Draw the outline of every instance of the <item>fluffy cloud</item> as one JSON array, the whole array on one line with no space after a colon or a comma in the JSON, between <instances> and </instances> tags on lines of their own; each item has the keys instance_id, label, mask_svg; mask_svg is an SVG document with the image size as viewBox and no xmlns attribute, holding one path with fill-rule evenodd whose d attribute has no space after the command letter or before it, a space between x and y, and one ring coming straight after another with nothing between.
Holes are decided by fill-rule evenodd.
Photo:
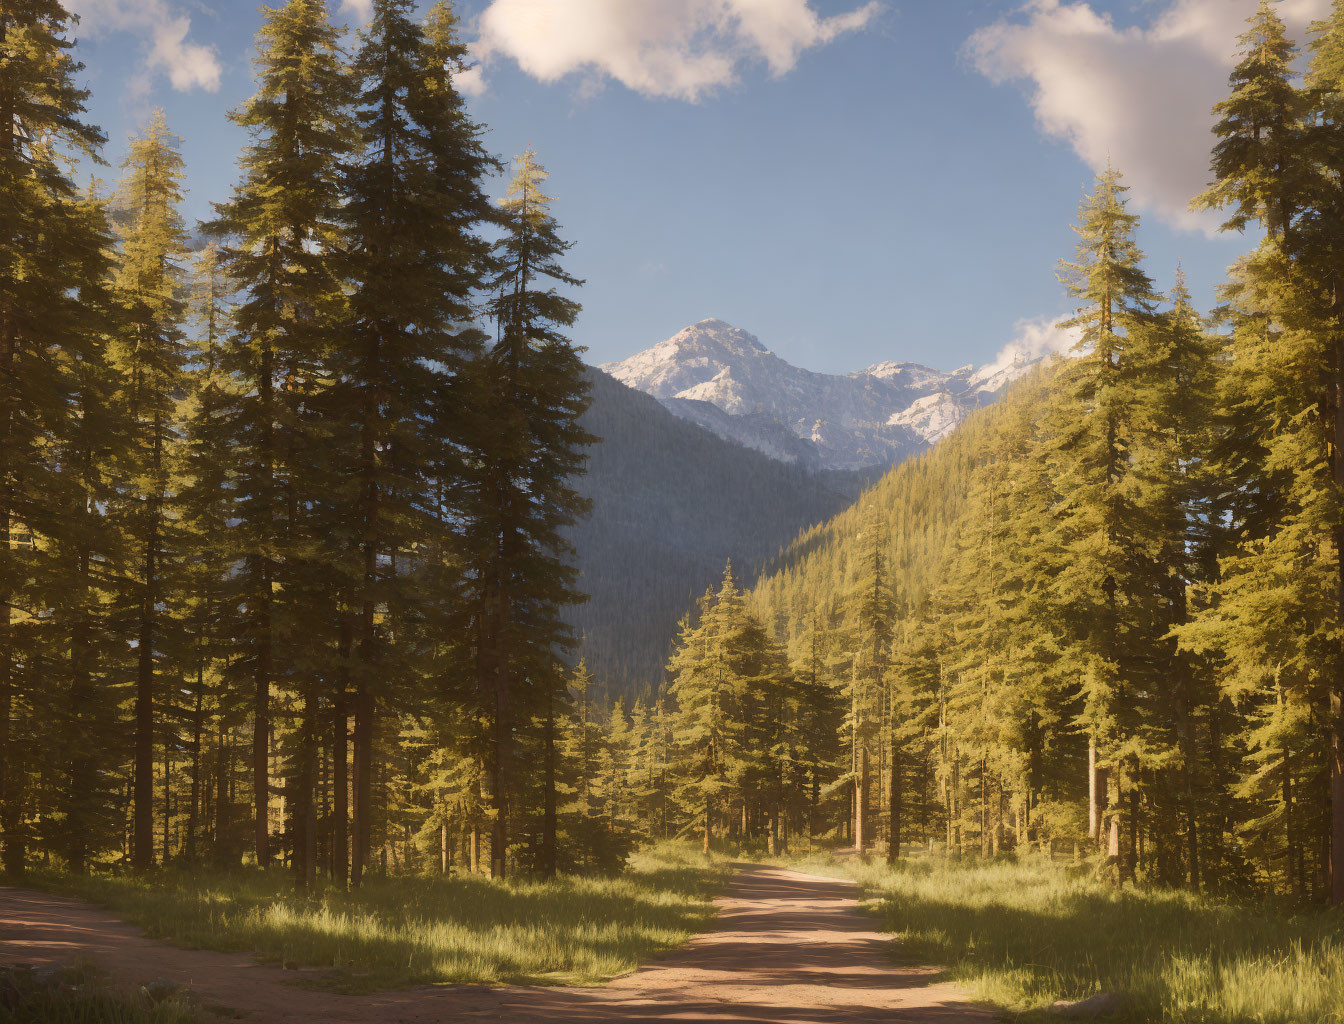
<instances>
[{"instance_id":1,"label":"fluffy cloud","mask_svg":"<svg viewBox=\"0 0 1344 1024\"><path fill-rule=\"evenodd\" d=\"M1071 355L1081 336L1080 330L1076 328L1062 329L1056 325L1064 317L1043 317L1019 320L1014 326L1014 338L999 350L993 362L981 369L980 374L985 377L1029 363L1048 355L1057 354Z\"/></svg>"},{"instance_id":2,"label":"fluffy cloud","mask_svg":"<svg viewBox=\"0 0 1344 1024\"><path fill-rule=\"evenodd\" d=\"M645 95L694 101L736 80L739 67L746 62L764 62L775 76L792 70L802 52L868 25L880 6L874 0L846 13L828 17L818 15L807 0L493 0L478 18L479 40L472 46L473 56L487 64L498 57L514 59L525 72L547 83L577 72L590 75L595 83L609 77ZM470 85L480 87L479 75Z\"/></svg>"},{"instance_id":3,"label":"fluffy cloud","mask_svg":"<svg viewBox=\"0 0 1344 1024\"><path fill-rule=\"evenodd\" d=\"M1094 170L1103 169L1109 158L1125 175L1137 204L1181 228L1211 231L1219 218L1190 212L1188 202L1207 185L1213 105L1226 94L1228 72L1236 61L1237 40L1257 0L1168 0L1144 26L1120 27L1085 0L1033 0L1015 14L977 31L965 47L976 68L996 83L1024 82L1041 131L1066 142ZM1330 0L1284 0L1277 6L1293 37L1301 40L1308 23L1325 15Z\"/></svg>"},{"instance_id":4,"label":"fluffy cloud","mask_svg":"<svg viewBox=\"0 0 1344 1024\"><path fill-rule=\"evenodd\" d=\"M352 17L358 26L362 26L371 21L373 14L373 0L342 0L340 7L341 12Z\"/></svg>"},{"instance_id":5,"label":"fluffy cloud","mask_svg":"<svg viewBox=\"0 0 1344 1024\"><path fill-rule=\"evenodd\" d=\"M81 18L81 30L94 34L124 32L142 35L147 39L146 74L166 74L173 88L183 92L198 87L212 93L218 89L222 70L215 46L189 42L188 37L191 27L190 18L178 12L165 0L76 0L66 5ZM148 85L146 75L140 75L132 86L143 89Z\"/></svg>"}]
</instances>

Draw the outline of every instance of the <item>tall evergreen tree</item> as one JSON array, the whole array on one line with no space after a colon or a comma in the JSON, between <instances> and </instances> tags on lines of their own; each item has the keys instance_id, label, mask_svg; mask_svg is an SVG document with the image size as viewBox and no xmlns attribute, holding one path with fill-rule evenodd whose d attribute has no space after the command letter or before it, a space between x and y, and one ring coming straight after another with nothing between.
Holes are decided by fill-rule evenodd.
<instances>
[{"instance_id":1,"label":"tall evergreen tree","mask_svg":"<svg viewBox=\"0 0 1344 1024\"><path fill-rule=\"evenodd\" d=\"M117 519L129 546L130 569L126 599L127 630L136 651L133 865L143 870L154 862L153 791L157 703L165 700L155 679L174 638L166 611L167 584L177 552L174 470L179 436L177 412L185 388L184 267L187 258L186 235L180 214L182 162L174 137L158 112L131 143L116 207L121 252L116 274L116 297L122 307L122 325L109 351L120 378L118 399L130 418L125 490Z\"/></svg>"},{"instance_id":2,"label":"tall evergreen tree","mask_svg":"<svg viewBox=\"0 0 1344 1024\"><path fill-rule=\"evenodd\" d=\"M82 67L70 56L71 15L58 0L12 0L0 8L0 167L0 539L0 721L0 832L5 870L23 871L27 841L25 759L31 752L31 701L38 682L32 644L41 609L50 602L49 581L34 574L42 539L55 534L65 502L53 446L76 430L79 385L71 367L94 343L79 303L78 275L92 266L87 255L103 241L82 209L65 158L96 155L104 137L83 119L87 95L73 80Z\"/></svg>"},{"instance_id":3,"label":"tall evergreen tree","mask_svg":"<svg viewBox=\"0 0 1344 1024\"><path fill-rule=\"evenodd\" d=\"M554 287L580 285L558 262L570 246L560 238L549 208L552 200L541 191L547 175L530 150L515 160L515 173L498 211L504 233L495 250L499 268L491 283L488 310L498 329L498 339L480 363L481 391L488 419L479 442L469 549L474 560L478 686L489 723L486 764L492 815L491 867L494 877L505 876L510 790L513 780L513 731L519 720L565 682L558 655L573 644L562 611L582 599L564 530L586 512L588 503L573 487L572 478L583 470L586 446L595 440L579 426L579 417L587 406L587 382L579 351L563 334L576 318L580 306Z\"/></svg>"},{"instance_id":4,"label":"tall evergreen tree","mask_svg":"<svg viewBox=\"0 0 1344 1024\"><path fill-rule=\"evenodd\" d=\"M494 164L479 144L480 128L468 118L452 81L464 58L450 9L437 5L424 28L413 20L412 0L377 0L352 67L358 87L356 151L346 173L344 220L351 278L350 327L332 346L332 408L345 417L348 448L338 476L349 483L340 497L354 572L346 587L355 623L350 678L355 710L356 818L353 878L358 885L368 857L374 722L389 685L410 678L409 644L394 645L377 623L379 614L408 621L426 600L423 575L405 566L416 545L447 524L431 514L437 489L456 487L460 473L451 473L452 454L467 446L469 426L461 406L445 401L483 348L485 337L472 323L472 300L486 266L488 250L476 231L494 215L481 185Z\"/></svg>"},{"instance_id":5,"label":"tall evergreen tree","mask_svg":"<svg viewBox=\"0 0 1344 1024\"><path fill-rule=\"evenodd\" d=\"M230 578L242 616L233 671L248 673L251 682L254 849L258 865L270 862L269 811L273 684L295 667L283 639L327 634L314 610L300 605L300 557L314 557L314 542L304 543L301 531L315 527L295 521L319 501L322 440L313 411L326 381L322 360L342 313L342 281L333 253L340 244L341 164L351 148L353 131L348 116L350 85L338 41L323 0L289 0L280 8L267 8L258 38L257 93L230 116L252 139L240 159L243 175L230 200L218 205L208 231L227 241L220 251L224 272L241 294L233 319L233 333L221 350L221 366L241 382L228 417L235 463L235 541L242 568Z\"/></svg>"},{"instance_id":6,"label":"tall evergreen tree","mask_svg":"<svg viewBox=\"0 0 1344 1024\"><path fill-rule=\"evenodd\" d=\"M1061 669L1082 682L1080 726L1089 737L1089 788L1096 806L1103 801L1097 771L1110 772L1115 801L1108 810L1111 856L1119 858L1122 874L1132 871L1132 854L1121 850L1123 811L1119 802L1129 800L1143 746L1133 716L1135 696L1145 688L1146 646L1153 636L1152 567L1140 547L1141 515L1134 493L1128 452L1134 433L1136 378L1133 351L1150 322L1154 295L1133 235L1139 219L1126 209L1120 174L1110 168L1098 177L1095 192L1084 200L1075 230L1079 237L1076 261L1063 264L1065 282L1081 304L1076 314L1060 326L1079 330L1078 357L1065 366L1060 383L1063 400L1057 406L1047 454L1055 473L1056 488L1069 498L1056 517L1057 543L1066 556L1053 586L1054 599L1068 606L1072 634L1064 645L1066 664Z\"/></svg>"},{"instance_id":7,"label":"tall evergreen tree","mask_svg":"<svg viewBox=\"0 0 1344 1024\"><path fill-rule=\"evenodd\" d=\"M124 455L129 438L127 411L118 396L118 374L108 360L108 340L124 324L112 286L113 245L106 204L91 187L82 202L91 239L101 239L104 245L87 248L84 265L74 277L89 347L76 354L72 367L77 382L73 430L60 440L53 455L67 484L59 494L66 504L59 517L59 530L46 538L40 570L54 585L46 659L49 667L64 666L68 687L62 699L46 701L48 735L43 747L59 763L55 795L45 839L76 873L87 869L95 857L119 846L121 827L118 792L123 761L120 714L125 664L123 635L115 620L116 599L123 583L118 573L125 563L125 537L112 516L124 478Z\"/></svg>"}]
</instances>

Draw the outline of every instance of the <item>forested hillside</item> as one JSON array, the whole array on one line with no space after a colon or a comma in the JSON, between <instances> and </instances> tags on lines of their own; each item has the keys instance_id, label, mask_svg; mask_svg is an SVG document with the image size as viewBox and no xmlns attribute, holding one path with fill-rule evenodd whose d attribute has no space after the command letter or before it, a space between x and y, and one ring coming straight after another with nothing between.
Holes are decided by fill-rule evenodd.
<instances>
[{"instance_id":1,"label":"forested hillside","mask_svg":"<svg viewBox=\"0 0 1344 1024\"><path fill-rule=\"evenodd\" d=\"M617 692L644 692L660 683L678 620L707 586L717 580L729 558L749 580L766 561L778 555L800 531L826 519L853 501L865 476L858 471L819 473L784 463L723 439L669 412L656 399L630 388L596 369L590 371L592 404L581 420L584 429L602 440L590 449L587 470L577 487L594 502L589 516L570 530L581 574L579 586L590 598L569 613L591 670L600 681Z\"/></svg>"},{"instance_id":2,"label":"forested hillside","mask_svg":"<svg viewBox=\"0 0 1344 1024\"><path fill-rule=\"evenodd\" d=\"M870 838L873 815L894 856L903 837L939 835L950 848L986 854L1034 843L1095 853L1115 879L1344 902L1344 654L1341 649L1341 603L1344 599L1344 293L1339 284L1344 228L1337 160L1344 151L1344 7L1313 29L1305 81L1294 78L1295 49L1270 3L1262 3L1242 41L1229 99L1218 106L1212 184L1195 205L1226 211L1228 228L1264 227L1257 244L1231 269L1220 307L1207 320L1194 310L1179 272L1163 294L1149 276L1121 174L1108 168L1079 208L1076 255L1060 266L1077 308L1064 325L1081 335L1076 356L1040 373L929 454L896 469L841 516L799 539L779 572L755 588L751 608L789 646L797 675L821 670L845 706L840 766L856 843Z\"/></svg>"},{"instance_id":3,"label":"forested hillside","mask_svg":"<svg viewBox=\"0 0 1344 1024\"><path fill-rule=\"evenodd\" d=\"M547 875L560 864L554 776L534 769L567 704L572 635L562 616L581 597L565 530L588 510L574 486L592 439L580 426L589 384L570 332L579 310L543 168L530 150L515 158L502 198L487 196L505 165L486 151L456 85L467 59L450 5L374 0L366 28L347 38L322 0L294 0L261 10L253 94L230 115L247 133L235 184L200 230L210 244L193 253L181 208L186 173L177 137L158 112L131 141L115 191L76 188L70 168L98 157L104 136L87 121L70 13L56 1L0 5L0 603L0 840L6 872L17 876L38 856L79 872L112 862L142 871L170 861L288 865L301 892L325 877L344 888L411 856L413 828L442 856L471 834L474 863L485 832L491 875L502 878L512 857Z\"/></svg>"}]
</instances>

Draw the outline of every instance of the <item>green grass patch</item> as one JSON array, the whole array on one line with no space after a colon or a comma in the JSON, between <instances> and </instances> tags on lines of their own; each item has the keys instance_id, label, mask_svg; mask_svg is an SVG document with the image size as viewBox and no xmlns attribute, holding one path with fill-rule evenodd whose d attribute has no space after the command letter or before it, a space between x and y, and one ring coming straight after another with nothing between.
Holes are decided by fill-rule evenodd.
<instances>
[{"instance_id":1,"label":"green grass patch","mask_svg":"<svg viewBox=\"0 0 1344 1024\"><path fill-rule=\"evenodd\" d=\"M684 943L713 919L712 899L730 870L726 858L706 859L686 845L662 844L634 853L625 872L613 878L564 877L551 881L520 880L497 883L476 876L372 878L355 894L329 890L304 897L294 896L290 876L280 871L219 875L166 871L140 877L46 875L47 886L97 902L144 928L150 935L187 947L252 953L266 961L326 970L313 983L339 991L360 992L418 984L452 983L590 985L633 970L641 961Z\"/></svg>"},{"instance_id":2,"label":"green grass patch","mask_svg":"<svg viewBox=\"0 0 1344 1024\"><path fill-rule=\"evenodd\" d=\"M1096 880L1087 867L1054 863L1041 856L985 862L926 857L905 860L893 870L880 861L812 855L790 861L798 870L849 877L861 883L889 928L901 940L898 955L949 966L951 978L967 985L978 997L1029 1020L1046 1019L1039 1011L1060 999L1080 999L1098 992L1117 993L1124 1007L1117 1020L1181 1024L1341 1024L1344 1020L1344 914L1337 910L1298 910L1275 904L1247 904L1179 891L1131 886L1119 889Z\"/></svg>"},{"instance_id":3,"label":"green grass patch","mask_svg":"<svg viewBox=\"0 0 1344 1024\"><path fill-rule=\"evenodd\" d=\"M188 1002L180 993L158 986L136 988L110 984L100 972L86 964L55 971L37 971L22 967L0 969L0 1024L203 1024L215 1020Z\"/></svg>"}]
</instances>

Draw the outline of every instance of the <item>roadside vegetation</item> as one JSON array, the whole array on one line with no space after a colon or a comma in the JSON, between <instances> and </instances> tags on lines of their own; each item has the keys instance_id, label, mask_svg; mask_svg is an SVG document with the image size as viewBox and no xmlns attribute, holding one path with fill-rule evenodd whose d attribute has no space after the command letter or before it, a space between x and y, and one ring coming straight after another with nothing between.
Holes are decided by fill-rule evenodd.
<instances>
[{"instance_id":1,"label":"roadside vegetation","mask_svg":"<svg viewBox=\"0 0 1344 1024\"><path fill-rule=\"evenodd\" d=\"M0 969L0 1024L205 1024L211 1017L187 1001L184 995L169 986L155 985L132 987L112 984L96 969L86 964L55 970L37 970L24 966L13 966Z\"/></svg>"},{"instance_id":2,"label":"roadside vegetation","mask_svg":"<svg viewBox=\"0 0 1344 1024\"><path fill-rule=\"evenodd\" d=\"M40 878L48 887L97 902L142 927L154 937L190 947L250 953L295 969L314 969L310 983L339 991L360 992L418 984L448 983L577 985L601 982L631 970L648 957L682 944L713 918L712 898L729 871L727 859L708 860L687 846L668 843L637 851L622 874L610 878L561 876L549 881L518 879L500 882L469 875L369 877L361 889L347 894L331 887L296 896L291 876L282 870L224 874L163 872L141 877L47 875Z\"/></svg>"},{"instance_id":3,"label":"roadside vegetation","mask_svg":"<svg viewBox=\"0 0 1344 1024\"><path fill-rule=\"evenodd\" d=\"M814 873L848 877L858 882L899 942L897 956L949 966L949 979L964 983L975 996L1030 1021L1057 1000L1078 1000L1102 992L1115 994L1120 1008L1114 1020L1189 1024L1335 1024L1344 1020L1344 915L1337 910L1295 907L1285 901L1242 901L1142 885L1116 886L1097 876L1091 864L1053 862L1039 855L958 861L933 854L904 859L893 867L878 859L863 860L826 853L806 853L770 861Z\"/></svg>"}]
</instances>

